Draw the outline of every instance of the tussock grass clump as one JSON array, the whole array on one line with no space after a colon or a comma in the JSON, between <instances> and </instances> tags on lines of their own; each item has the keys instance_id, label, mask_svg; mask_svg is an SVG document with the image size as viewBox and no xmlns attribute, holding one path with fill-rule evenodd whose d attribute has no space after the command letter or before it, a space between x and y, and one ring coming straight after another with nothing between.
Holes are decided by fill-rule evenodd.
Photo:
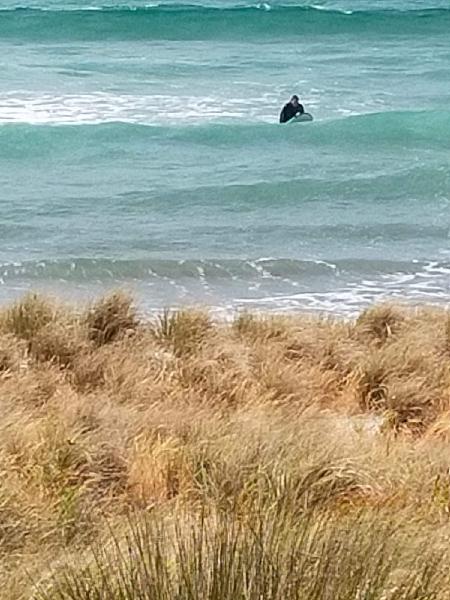
<instances>
[{"instance_id":1,"label":"tussock grass clump","mask_svg":"<svg viewBox=\"0 0 450 600\"><path fill-rule=\"evenodd\" d=\"M134 333L138 324L137 316L130 297L123 293L115 292L95 303L88 311L85 317L85 321L87 328L88 338L100 346L111 342L128 333Z\"/></svg>"},{"instance_id":2,"label":"tussock grass clump","mask_svg":"<svg viewBox=\"0 0 450 600\"><path fill-rule=\"evenodd\" d=\"M56 315L56 308L50 301L36 294L28 294L24 298L2 312L0 319L0 329L5 332L13 334L19 338L29 340L42 328L54 320Z\"/></svg>"},{"instance_id":3,"label":"tussock grass clump","mask_svg":"<svg viewBox=\"0 0 450 600\"><path fill-rule=\"evenodd\" d=\"M387 384L392 367L386 360L385 355L378 350L369 354L365 359L358 367L359 375L357 384L357 388L359 397L359 403L362 409L367 410L375 410L386 409L386 400L388 396L388 386Z\"/></svg>"},{"instance_id":4,"label":"tussock grass clump","mask_svg":"<svg viewBox=\"0 0 450 600\"><path fill-rule=\"evenodd\" d=\"M155 337L160 341L178 357L191 354L200 348L208 335L212 333L212 324L208 314L197 311L189 311L181 310L179 311L165 311L158 319L153 329Z\"/></svg>"},{"instance_id":5,"label":"tussock grass clump","mask_svg":"<svg viewBox=\"0 0 450 600\"><path fill-rule=\"evenodd\" d=\"M377 343L382 344L397 334L405 321L405 311L391 305L382 305L370 308L363 312L358 318L356 324L356 330L359 335Z\"/></svg>"},{"instance_id":6,"label":"tussock grass clump","mask_svg":"<svg viewBox=\"0 0 450 600\"><path fill-rule=\"evenodd\" d=\"M246 338L263 341L273 339L281 338L285 337L289 328L289 319L278 317L263 317L247 313L242 313L237 316L233 322L233 327L240 336Z\"/></svg>"},{"instance_id":7,"label":"tussock grass clump","mask_svg":"<svg viewBox=\"0 0 450 600\"><path fill-rule=\"evenodd\" d=\"M139 321L131 299L119 293L106 296L81 313L32 295L0 311L0 598L7 600L77 598L173 598L347 600L450 599L447 569L450 503L449 455L450 425L450 362L448 358L448 311L375 306L354 322L300 315L291 318L241 315L231 323L213 321L207 313L187 310L163 313L158 320Z\"/></svg>"},{"instance_id":8,"label":"tussock grass clump","mask_svg":"<svg viewBox=\"0 0 450 600\"><path fill-rule=\"evenodd\" d=\"M89 346L82 330L77 322L67 322L59 321L49 323L37 331L30 341L30 355L39 362L53 362L63 367L68 367L74 363L78 357L89 351Z\"/></svg>"},{"instance_id":9,"label":"tussock grass clump","mask_svg":"<svg viewBox=\"0 0 450 600\"><path fill-rule=\"evenodd\" d=\"M181 514L178 523L152 517L130 523L122 536L113 535L109 544L97 547L79 563L68 566L62 577L56 573L34 596L42 600L110 598L135 599L210 598L228 600L239 598L271 598L281 600L299 600L349 598L416 600L435 597L437 585L443 590L442 599L449 580L443 555L426 547L424 538L414 544L416 549L423 548L424 556L408 553L407 533L393 523L379 524L376 513L368 517L359 513L338 523L331 514L311 515L293 521L287 513L264 512L264 507L246 521L238 520L234 514L225 512L197 517Z\"/></svg>"}]
</instances>

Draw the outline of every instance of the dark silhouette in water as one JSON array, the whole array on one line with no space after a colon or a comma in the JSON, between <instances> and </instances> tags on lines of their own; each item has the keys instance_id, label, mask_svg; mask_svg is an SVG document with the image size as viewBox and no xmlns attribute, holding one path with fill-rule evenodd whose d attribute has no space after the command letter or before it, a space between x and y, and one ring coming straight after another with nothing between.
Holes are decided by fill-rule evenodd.
<instances>
[{"instance_id":1,"label":"dark silhouette in water","mask_svg":"<svg viewBox=\"0 0 450 600\"><path fill-rule=\"evenodd\" d=\"M285 123L289 121L298 115L304 114L305 111L303 105L299 103L299 98L297 95L293 95L291 99L283 108L280 114L280 120L279 118L280 123Z\"/></svg>"}]
</instances>

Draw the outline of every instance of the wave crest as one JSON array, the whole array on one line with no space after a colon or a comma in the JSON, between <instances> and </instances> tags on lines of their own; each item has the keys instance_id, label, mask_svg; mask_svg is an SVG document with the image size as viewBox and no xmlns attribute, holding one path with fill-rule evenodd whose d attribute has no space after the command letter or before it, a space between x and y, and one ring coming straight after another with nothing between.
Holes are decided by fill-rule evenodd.
<instances>
[{"instance_id":1,"label":"wave crest","mask_svg":"<svg viewBox=\"0 0 450 600\"><path fill-rule=\"evenodd\" d=\"M336 10L325 10L319 6L272 5L263 2L247 6L214 7L186 4L140 6L96 6L67 9L12 8L1 10L0 34L3 39L15 38L45 41L52 40L143 40L248 39L281 38L296 36L345 34L349 35L392 34L432 35L447 34L450 27L450 8L437 8L402 10L344 11Z\"/></svg>"},{"instance_id":2,"label":"wave crest","mask_svg":"<svg viewBox=\"0 0 450 600\"><path fill-rule=\"evenodd\" d=\"M100 144L125 146L131 143L158 141L179 142L208 146L251 147L266 143L286 145L290 143L298 144L300 139L303 146L320 147L341 147L347 145L373 149L377 147L420 148L448 149L450 132L450 113L446 111L392 111L381 113L374 113L300 125L290 124L281 126L276 123L257 123L239 122L230 124L210 123L177 126L173 125L166 126L116 121L89 124L85 123L52 125L48 124L8 123L0 125L0 157L6 158L40 156L46 153L58 152L71 152L79 145L96 147Z\"/></svg>"}]
</instances>

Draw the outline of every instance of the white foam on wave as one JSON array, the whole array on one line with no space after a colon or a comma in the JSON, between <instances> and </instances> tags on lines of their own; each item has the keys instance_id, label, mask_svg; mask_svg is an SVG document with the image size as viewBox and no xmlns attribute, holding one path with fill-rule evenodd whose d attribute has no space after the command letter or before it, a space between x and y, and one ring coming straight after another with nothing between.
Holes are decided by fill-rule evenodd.
<instances>
[{"instance_id":1,"label":"white foam on wave","mask_svg":"<svg viewBox=\"0 0 450 600\"><path fill-rule=\"evenodd\" d=\"M272 313L313 312L327 313L351 317L356 315L362 310L376 303L387 301L415 303L440 304L448 302L450 290L450 265L431 261L423 264L416 261L418 268L416 272L410 273L401 272L381 273L372 279L351 277L345 282L336 274L335 286L331 281L316 284L312 282L302 291L294 289L293 282L283 279L284 283L289 283L291 291L286 288L285 293L279 290L271 294L267 287L259 286L259 295L244 294L234 300L235 305L240 308ZM248 288L251 293L256 288Z\"/></svg>"},{"instance_id":2,"label":"white foam on wave","mask_svg":"<svg viewBox=\"0 0 450 600\"><path fill-rule=\"evenodd\" d=\"M166 272L163 265L147 266L145 275L130 272L127 277L122 271L116 272L111 265L98 265L98 269L88 273L84 271L85 264L69 263L67 272L53 273L47 267L58 267L58 261L43 261L29 265L20 262L0 264L0 296L11 295L14 290L63 284L75 293L81 289L91 289L115 287L118 283L132 286L143 300L150 287L152 300L158 307L183 305L187 303L199 304L220 310L229 309L236 311L243 309L274 313L317 312L351 317L376 302L388 301L415 303L440 304L448 302L450 287L450 264L433 261L417 263L417 270L407 273L400 271L380 273L371 278L348 272L340 273L330 269L329 274L315 274L311 277L292 274L289 278L274 272L271 263L275 259L265 258L244 262L250 271L222 262L180 260L178 266L182 267L186 264L186 270L170 269ZM218 269L221 275L210 272L210 267ZM316 261L320 264L331 265L325 261ZM73 271L78 271L78 276L74 278Z\"/></svg>"},{"instance_id":3,"label":"white foam on wave","mask_svg":"<svg viewBox=\"0 0 450 600\"><path fill-rule=\"evenodd\" d=\"M15 91L0 94L0 123L59 124L95 124L103 122L119 121L154 125L169 124L178 125L184 123L190 124L229 120L237 120L250 117L255 120L266 121L268 116L255 113L254 102L246 98L219 99L213 96L171 95L158 94L146 95L95 93L58 95L52 94L31 94L26 92Z\"/></svg>"},{"instance_id":4,"label":"white foam on wave","mask_svg":"<svg viewBox=\"0 0 450 600\"><path fill-rule=\"evenodd\" d=\"M312 8L319 11L331 12L335 13L337 12L346 15L351 15L355 12L351 10L341 9L334 7L330 7L322 5L318 5L314 4L310 6Z\"/></svg>"}]
</instances>

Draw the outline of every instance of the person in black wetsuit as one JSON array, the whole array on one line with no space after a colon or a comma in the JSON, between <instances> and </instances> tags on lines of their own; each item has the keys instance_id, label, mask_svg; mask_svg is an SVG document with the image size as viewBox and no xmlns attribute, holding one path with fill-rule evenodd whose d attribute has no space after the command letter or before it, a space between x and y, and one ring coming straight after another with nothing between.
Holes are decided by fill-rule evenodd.
<instances>
[{"instance_id":1,"label":"person in black wetsuit","mask_svg":"<svg viewBox=\"0 0 450 600\"><path fill-rule=\"evenodd\" d=\"M289 121L298 115L304 114L305 111L303 105L299 103L299 98L297 95L293 95L291 99L283 108L280 115L280 120L279 118L280 123L285 123Z\"/></svg>"}]
</instances>

